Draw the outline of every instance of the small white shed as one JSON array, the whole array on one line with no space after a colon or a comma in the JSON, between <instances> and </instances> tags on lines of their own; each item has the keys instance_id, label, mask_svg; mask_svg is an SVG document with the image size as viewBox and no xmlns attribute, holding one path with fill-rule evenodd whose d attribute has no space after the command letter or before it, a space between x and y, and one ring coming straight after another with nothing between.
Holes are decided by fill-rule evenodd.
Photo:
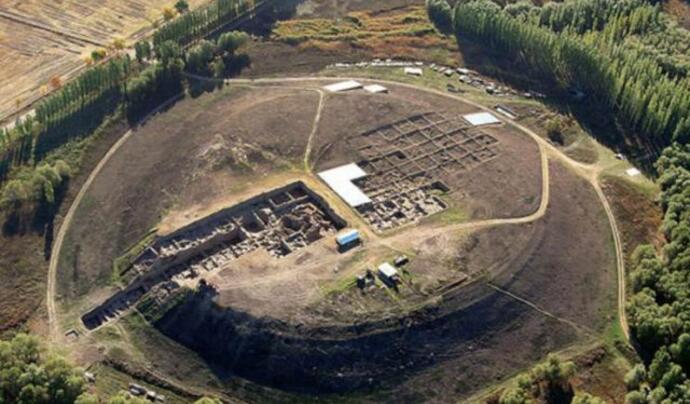
<instances>
[{"instance_id":1,"label":"small white shed","mask_svg":"<svg viewBox=\"0 0 690 404\"><path fill-rule=\"evenodd\" d=\"M337 92L341 92L353 90L362 88L364 86L360 83L352 80L340 82L324 86L324 89L330 92L336 93Z\"/></svg>"},{"instance_id":2,"label":"small white shed","mask_svg":"<svg viewBox=\"0 0 690 404\"><path fill-rule=\"evenodd\" d=\"M398 277L398 270L389 263L385 262L378 267L379 276L386 282L395 283Z\"/></svg>"},{"instance_id":3,"label":"small white shed","mask_svg":"<svg viewBox=\"0 0 690 404\"><path fill-rule=\"evenodd\" d=\"M421 68L413 67L405 67L404 69L404 73L408 75L417 76L421 76L423 75L423 71Z\"/></svg>"}]
</instances>

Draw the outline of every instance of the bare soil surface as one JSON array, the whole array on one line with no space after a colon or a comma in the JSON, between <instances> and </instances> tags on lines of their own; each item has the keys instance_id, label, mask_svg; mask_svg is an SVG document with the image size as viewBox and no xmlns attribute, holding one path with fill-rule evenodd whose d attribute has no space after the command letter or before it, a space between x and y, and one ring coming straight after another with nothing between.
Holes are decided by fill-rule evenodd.
<instances>
[{"instance_id":1,"label":"bare soil surface","mask_svg":"<svg viewBox=\"0 0 690 404\"><path fill-rule=\"evenodd\" d=\"M231 190L237 191L250 185L250 179L290 167L290 159L299 159L304 149L318 99L315 93L296 90L274 90L248 96L245 90L237 89L207 94L197 99L187 99L174 106L169 112L154 119L138 130L106 166L90 188L66 237L59 268L59 293L62 297L83 295L96 286L109 282L113 260L160 222L164 212L179 206L199 205ZM94 228L102 229L97 237L93 232Z\"/></svg>"},{"instance_id":2,"label":"bare soil surface","mask_svg":"<svg viewBox=\"0 0 690 404\"><path fill-rule=\"evenodd\" d=\"M548 212L543 221L544 229L536 234L538 242L533 251L525 250L521 259L520 269L499 275L493 281L503 288L536 304L553 314L594 330L601 331L610 319L606 319L615 309L616 274L615 261L611 232L603 209L597 201L597 197L593 189L585 180L578 177L560 164L551 163L551 198Z\"/></svg>"},{"instance_id":3,"label":"bare soil surface","mask_svg":"<svg viewBox=\"0 0 690 404\"><path fill-rule=\"evenodd\" d=\"M481 280L464 287L451 289L432 305L409 312L401 325L393 317L373 324L362 321L346 326L294 326L280 320L252 316L246 312L217 306L212 295L201 294L169 312L157 325L166 334L219 366L218 372L238 375L261 384L304 393L383 389L391 400L407 399L448 401L440 391L451 393L454 401L482 387L511 375L548 352L559 349L603 329L611 320L615 298L615 268L609 228L596 195L587 182L559 164L551 163L553 195L546 217L532 224L506 227L510 230L485 237L495 240L507 235L520 234L517 243L496 242L494 248L484 247L494 256L505 258L488 277L489 285ZM232 362L217 358L233 357Z\"/></svg>"},{"instance_id":4,"label":"bare soil surface","mask_svg":"<svg viewBox=\"0 0 690 404\"><path fill-rule=\"evenodd\" d=\"M635 248L642 244L652 244L659 249L663 244L663 236L659 231L663 218L663 213L660 206L648 195L639 190L636 186L618 177L603 177L603 189L610 200L620 228L626 261L629 261Z\"/></svg>"},{"instance_id":5,"label":"bare soil surface","mask_svg":"<svg viewBox=\"0 0 690 404\"><path fill-rule=\"evenodd\" d=\"M337 63L352 62L357 62L368 57L364 52L359 53L355 52L344 54L338 49L330 50L312 48L306 49L267 39L253 39L246 48L246 52L251 60L251 65L242 71L240 76L245 78L295 75L295 76L319 72L329 65Z\"/></svg>"},{"instance_id":6,"label":"bare soil surface","mask_svg":"<svg viewBox=\"0 0 690 404\"><path fill-rule=\"evenodd\" d=\"M14 328L25 323L42 304L45 293L46 262L43 249L44 239L40 233L31 233L22 235L8 236L0 235L0 286L0 334L4 331Z\"/></svg>"},{"instance_id":7,"label":"bare soil surface","mask_svg":"<svg viewBox=\"0 0 690 404\"><path fill-rule=\"evenodd\" d=\"M451 204L461 209L469 219L497 218L525 216L536 210L540 203L541 179L538 146L526 136L515 129L501 125L481 129L499 141L497 157L470 170L445 178L451 190L449 198ZM393 86L392 94L371 96L362 93L338 94L329 97L322 114L321 124L314 143L314 160L315 172L352 161L358 161L362 159L346 142L347 138L422 112L436 111L448 116L459 115L476 112L476 108L450 99L401 87Z\"/></svg>"},{"instance_id":8,"label":"bare soil surface","mask_svg":"<svg viewBox=\"0 0 690 404\"><path fill-rule=\"evenodd\" d=\"M545 216L526 224L491 227L473 232L423 233L410 226L396 231L389 240L372 232L318 181L301 168L309 136L316 124L311 158L315 171L359 159L342 141L346 137L416 113L438 109L459 114L476 111L476 107L418 90L393 86L391 94L378 96L361 93L326 95L320 121L314 122L319 98L313 83L291 81L281 85L234 88L182 101L141 128L107 165L91 187L68 235L59 267L61 295L76 297L92 292L90 300L101 298L112 271L112 260L156 224L168 232L225 204L231 204L286 181L302 178L350 222L363 229L366 247L339 256L330 240L322 240L294 255L278 260L260 253L248 254L209 278L216 290L202 290L167 313L155 324L162 333L201 356L231 395L235 380L302 394L347 393L365 394L372 401L381 401L381 393L391 400L456 400L523 369L549 352L566 347L603 329L611 320L615 298L614 258L610 230L596 193L586 181L556 162L549 163L551 195ZM539 147L529 137L510 127L500 125L484 129L500 141L499 157L465 172L450 185L459 189L446 197L468 212L467 220L530 216L540 206L541 172ZM412 257L399 292L378 288L360 300L349 283L363 268L394 257L402 250ZM160 372L176 374L173 364L166 362ZM432 228L442 230L442 224L431 222Z\"/></svg>"}]
</instances>

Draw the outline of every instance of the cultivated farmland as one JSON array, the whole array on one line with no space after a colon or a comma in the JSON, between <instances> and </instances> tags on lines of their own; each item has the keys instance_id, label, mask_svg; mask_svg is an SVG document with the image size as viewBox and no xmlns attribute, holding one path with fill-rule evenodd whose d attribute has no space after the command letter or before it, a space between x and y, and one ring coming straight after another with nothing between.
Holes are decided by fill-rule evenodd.
<instances>
[{"instance_id":1,"label":"cultivated farmland","mask_svg":"<svg viewBox=\"0 0 690 404\"><path fill-rule=\"evenodd\" d=\"M16 0L2 0L0 4L0 77L0 121L5 118L52 89L57 82L49 83L54 77L63 83L85 66L84 58L88 56L92 50L111 47L115 39L123 39L128 46L152 29L152 24L161 22L162 9L174 5L174 1L133 0L129 1L101 1L95 0L58 2L39 0L22 1ZM191 5L203 4L203 0L192 0Z\"/></svg>"}]
</instances>

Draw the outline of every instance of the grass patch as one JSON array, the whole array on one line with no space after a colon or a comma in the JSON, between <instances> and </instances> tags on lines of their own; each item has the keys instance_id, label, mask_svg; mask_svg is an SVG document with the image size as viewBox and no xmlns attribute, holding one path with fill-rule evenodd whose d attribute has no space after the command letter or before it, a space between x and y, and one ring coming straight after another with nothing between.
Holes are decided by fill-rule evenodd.
<instances>
[{"instance_id":1,"label":"grass patch","mask_svg":"<svg viewBox=\"0 0 690 404\"><path fill-rule=\"evenodd\" d=\"M123 337L117 327L111 326L106 326L98 329L92 334L97 340L105 342L114 343L118 343L122 341Z\"/></svg>"},{"instance_id":2,"label":"grass patch","mask_svg":"<svg viewBox=\"0 0 690 404\"><path fill-rule=\"evenodd\" d=\"M323 293L326 297L330 297L347 291L356 285L356 278L351 276L347 276L331 284L326 288L323 289Z\"/></svg>"},{"instance_id":3,"label":"grass patch","mask_svg":"<svg viewBox=\"0 0 690 404\"><path fill-rule=\"evenodd\" d=\"M327 41L341 41L356 42L368 39L395 36L407 36L420 37L428 35L433 35L441 38L445 38L437 33L429 21L423 7L410 7L404 11L383 16L374 16L372 12L351 12L345 17L334 21L330 19L301 19L280 21L273 31L273 38L282 41L292 44L298 44L310 40Z\"/></svg>"},{"instance_id":4,"label":"grass patch","mask_svg":"<svg viewBox=\"0 0 690 404\"><path fill-rule=\"evenodd\" d=\"M598 162L598 155L596 147L590 137L584 133L581 133L579 138L568 148L563 151L569 157L577 161L587 164L592 164Z\"/></svg>"},{"instance_id":5,"label":"grass patch","mask_svg":"<svg viewBox=\"0 0 690 404\"><path fill-rule=\"evenodd\" d=\"M469 215L462 207L455 205L451 205L446 209L440 212L422 220L421 224L436 223L446 225L465 222L469 219Z\"/></svg>"},{"instance_id":6,"label":"grass patch","mask_svg":"<svg viewBox=\"0 0 690 404\"><path fill-rule=\"evenodd\" d=\"M326 297L330 297L337 294L345 292L356 285L356 278L352 276L344 276L339 279L326 285L321 288L322 294ZM363 265L363 261L367 256L366 251L360 247L357 251L340 266L338 270L346 270L357 265Z\"/></svg>"},{"instance_id":7,"label":"grass patch","mask_svg":"<svg viewBox=\"0 0 690 404\"><path fill-rule=\"evenodd\" d=\"M44 239L39 234L29 233L24 235L8 237L0 235L0 336L4 331L16 330L29 319L38 308L42 307L42 303L45 296L45 285L47 264L42 253Z\"/></svg>"},{"instance_id":8,"label":"grass patch","mask_svg":"<svg viewBox=\"0 0 690 404\"><path fill-rule=\"evenodd\" d=\"M187 288L182 288L175 292L161 304L157 301L155 297L150 295L146 296L142 301L137 304L137 309L149 323L154 323L161 319L167 312L185 300L192 292L192 290Z\"/></svg>"},{"instance_id":9,"label":"grass patch","mask_svg":"<svg viewBox=\"0 0 690 404\"><path fill-rule=\"evenodd\" d=\"M272 33L271 39L304 48L310 48L328 52L364 51L373 57L384 58L399 57L433 61L444 64L457 64L457 46L453 38L444 36L437 32L429 20L424 6L409 6L384 15L369 11L348 13L344 18L336 20L319 18L290 20L278 22Z\"/></svg>"},{"instance_id":10,"label":"grass patch","mask_svg":"<svg viewBox=\"0 0 690 404\"><path fill-rule=\"evenodd\" d=\"M154 240L156 236L157 229L153 228L146 233L140 240L126 249L124 253L113 261L113 274L112 283L120 283L123 279L123 278L131 268L134 261Z\"/></svg>"},{"instance_id":11,"label":"grass patch","mask_svg":"<svg viewBox=\"0 0 690 404\"><path fill-rule=\"evenodd\" d=\"M602 333L602 338L605 344L609 346L614 347L621 343L625 343L626 340L618 316L614 316L612 320L610 321L603 334Z\"/></svg>"}]
</instances>

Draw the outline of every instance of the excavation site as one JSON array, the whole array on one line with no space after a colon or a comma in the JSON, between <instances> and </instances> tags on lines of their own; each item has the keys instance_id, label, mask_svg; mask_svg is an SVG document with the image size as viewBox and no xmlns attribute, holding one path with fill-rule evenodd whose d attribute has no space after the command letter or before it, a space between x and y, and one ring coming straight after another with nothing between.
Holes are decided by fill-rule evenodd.
<instances>
[{"instance_id":1,"label":"excavation site","mask_svg":"<svg viewBox=\"0 0 690 404\"><path fill-rule=\"evenodd\" d=\"M0 0L0 404L312 404L690 404L690 296L687 292L690 233L690 0Z\"/></svg>"},{"instance_id":2,"label":"excavation site","mask_svg":"<svg viewBox=\"0 0 690 404\"><path fill-rule=\"evenodd\" d=\"M156 300L163 301L186 280L193 280L201 274L223 267L232 260L258 249L264 249L273 257L280 258L308 245L345 226L345 222L330 209L321 198L308 189L305 184L298 182L255 197L239 205L223 210L157 240L145 249L126 270L128 278L133 278L129 286L83 317L84 326L92 329L117 316L135 304L143 296L148 293L156 296Z\"/></svg>"},{"instance_id":3,"label":"excavation site","mask_svg":"<svg viewBox=\"0 0 690 404\"><path fill-rule=\"evenodd\" d=\"M361 85L384 84L387 92L371 93L351 83L322 79L229 87L178 102L137 129L97 174L65 238L58 268L71 275L60 278L57 287L63 312L75 344L83 344L85 354L102 355L122 367L143 366L180 383L253 399L275 395L269 402L318 397L382 397L395 401L411 399L419 393L429 398L440 385L466 398L493 381L504 379L549 352L584 342L607 326L607 314L616 297L607 292L615 282L615 254L608 248L611 233L593 187L530 135L492 111L431 91L390 83L362 80ZM136 343L124 344L121 335Z\"/></svg>"}]
</instances>

